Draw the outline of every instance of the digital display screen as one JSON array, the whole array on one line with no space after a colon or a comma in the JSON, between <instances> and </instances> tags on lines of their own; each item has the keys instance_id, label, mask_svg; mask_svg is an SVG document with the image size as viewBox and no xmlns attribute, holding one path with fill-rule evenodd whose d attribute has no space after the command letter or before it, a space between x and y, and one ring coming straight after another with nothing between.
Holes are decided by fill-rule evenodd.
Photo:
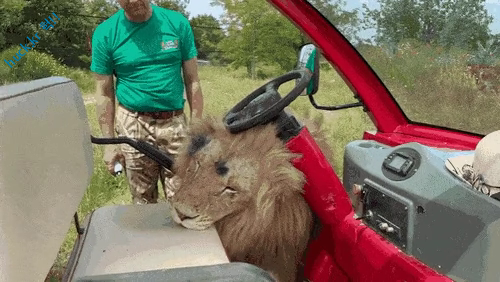
<instances>
[{"instance_id":1,"label":"digital display screen","mask_svg":"<svg viewBox=\"0 0 500 282\"><path fill-rule=\"evenodd\" d=\"M407 160L397 155L395 155L392 159L388 166L390 166L394 168L399 170L401 167L406 161Z\"/></svg>"}]
</instances>

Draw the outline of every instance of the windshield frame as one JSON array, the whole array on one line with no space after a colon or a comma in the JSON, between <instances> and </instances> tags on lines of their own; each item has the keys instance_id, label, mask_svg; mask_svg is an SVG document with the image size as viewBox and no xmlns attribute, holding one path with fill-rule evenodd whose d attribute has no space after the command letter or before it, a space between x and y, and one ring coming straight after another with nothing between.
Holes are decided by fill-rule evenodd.
<instances>
[{"instance_id":1,"label":"windshield frame","mask_svg":"<svg viewBox=\"0 0 500 282\"><path fill-rule=\"evenodd\" d=\"M419 142L426 145L462 150L473 150L483 135L453 129L441 128L431 125L416 123L409 121L384 84L371 67L352 44L309 2L301 0L266 0L284 16L290 20L301 31L320 49L323 56L335 69L355 95L359 96L376 128L375 132L367 131L363 134L363 139L371 139L392 146L410 142Z\"/></svg>"},{"instance_id":2,"label":"windshield frame","mask_svg":"<svg viewBox=\"0 0 500 282\"><path fill-rule=\"evenodd\" d=\"M322 20L339 34L347 44L351 46L357 54L371 71L373 75L377 78L378 82L383 86L385 94L386 94L390 97L392 101L399 110L407 123L403 126L403 124L394 131L403 134L415 134L415 130L408 125L413 125L435 129L441 134L445 134L450 132L454 132L477 138L477 137L481 138L485 136L485 134L478 133L470 131L433 124L417 121L410 119L403 108L394 96L385 83L371 65L359 51L330 20L327 19L322 12L317 9L314 4L309 0L302 1L311 9L313 9ZM331 60L327 59L340 75L342 75L341 71ZM311 38L316 45L315 39ZM343 77L347 84L348 80ZM326 57L320 47L322 54ZM309 36L311 34L305 33ZM352 91L357 94L355 90ZM384 94L384 93L379 92L380 94Z\"/></svg>"}]
</instances>

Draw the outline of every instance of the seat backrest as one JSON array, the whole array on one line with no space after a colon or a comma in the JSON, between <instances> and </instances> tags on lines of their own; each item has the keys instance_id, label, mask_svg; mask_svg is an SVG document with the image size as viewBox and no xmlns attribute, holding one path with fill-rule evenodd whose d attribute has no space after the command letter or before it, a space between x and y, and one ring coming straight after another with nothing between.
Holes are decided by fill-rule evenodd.
<instances>
[{"instance_id":1,"label":"seat backrest","mask_svg":"<svg viewBox=\"0 0 500 282\"><path fill-rule=\"evenodd\" d=\"M0 281L44 281L71 226L73 216L90 182L93 170L93 157L89 126L82 95L74 81L61 77L51 77L22 83L0 86Z\"/></svg>"}]
</instances>

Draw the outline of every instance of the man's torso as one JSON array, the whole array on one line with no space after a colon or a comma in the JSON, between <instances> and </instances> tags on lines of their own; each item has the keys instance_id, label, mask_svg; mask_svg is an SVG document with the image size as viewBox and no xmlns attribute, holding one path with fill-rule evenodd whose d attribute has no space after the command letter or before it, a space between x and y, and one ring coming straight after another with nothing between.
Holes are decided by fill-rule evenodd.
<instances>
[{"instance_id":1,"label":"man's torso","mask_svg":"<svg viewBox=\"0 0 500 282\"><path fill-rule=\"evenodd\" d=\"M116 89L116 95L119 102L129 109L136 111L152 112L182 109L185 101L183 96L184 86L181 71L182 64L181 43L182 35L179 29L180 14L152 5L153 13L151 17L147 22L141 23L130 22L126 17L122 9L103 23L101 28L96 29L96 32L103 32L107 37L107 49L110 53L117 78Z\"/></svg>"}]
</instances>

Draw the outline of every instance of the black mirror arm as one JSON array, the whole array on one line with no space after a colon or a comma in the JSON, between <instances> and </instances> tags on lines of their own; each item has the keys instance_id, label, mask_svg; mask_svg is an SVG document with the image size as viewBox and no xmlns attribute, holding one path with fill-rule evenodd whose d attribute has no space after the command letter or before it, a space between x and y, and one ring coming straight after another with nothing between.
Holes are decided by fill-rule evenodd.
<instances>
[{"instance_id":1,"label":"black mirror arm","mask_svg":"<svg viewBox=\"0 0 500 282\"><path fill-rule=\"evenodd\" d=\"M316 109L333 111L338 110L357 107L362 107L364 103L360 102L353 103L337 106L318 106L314 100L313 95L308 95L311 103Z\"/></svg>"}]
</instances>

